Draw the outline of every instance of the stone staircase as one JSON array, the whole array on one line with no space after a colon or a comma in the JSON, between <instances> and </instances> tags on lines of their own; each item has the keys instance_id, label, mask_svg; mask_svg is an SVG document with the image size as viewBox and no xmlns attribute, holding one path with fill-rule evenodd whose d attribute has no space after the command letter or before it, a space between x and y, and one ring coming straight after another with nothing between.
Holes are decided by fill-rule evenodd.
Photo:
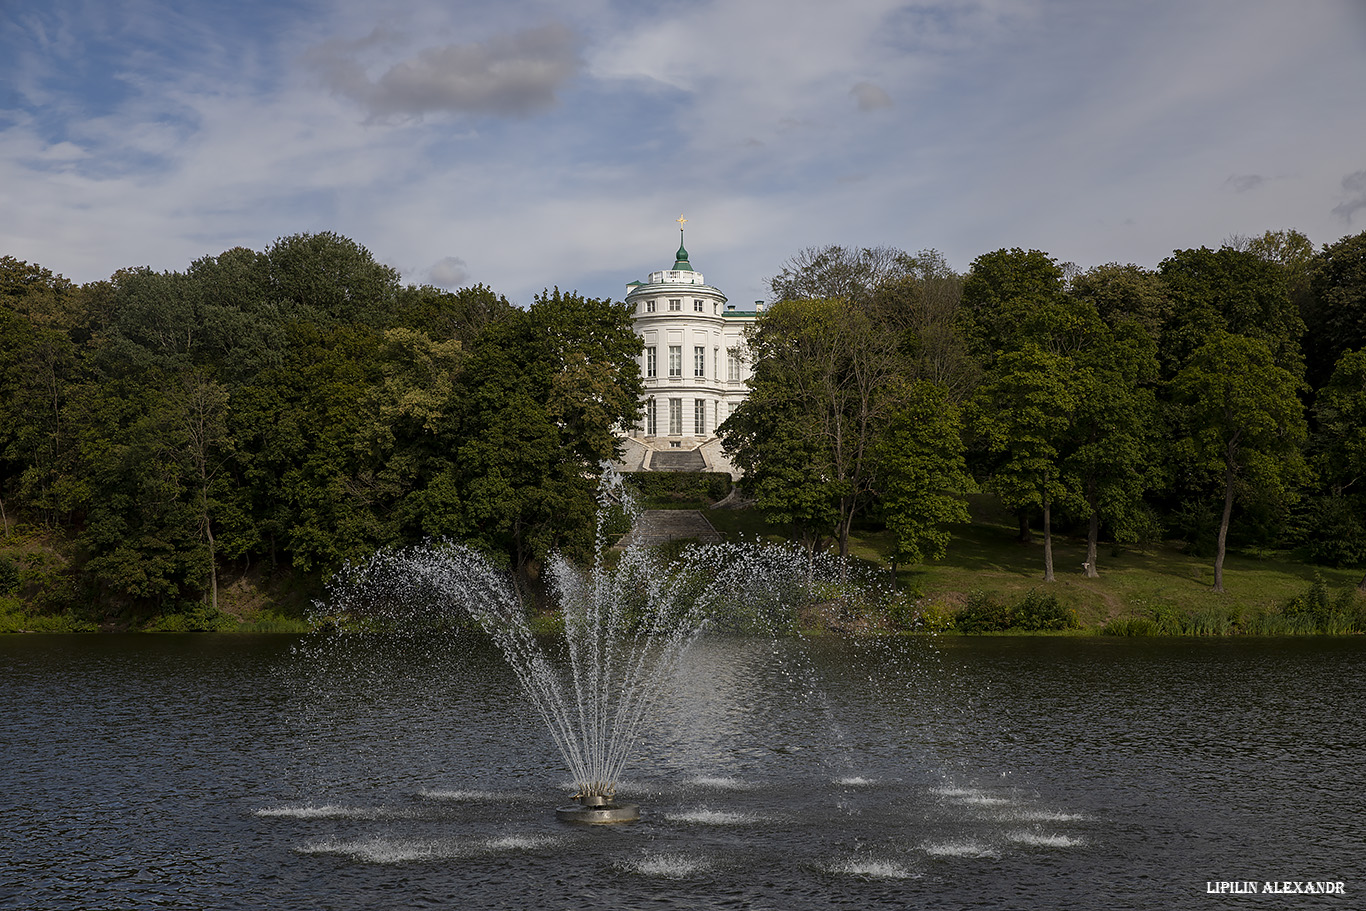
<instances>
[{"instance_id":1,"label":"stone staircase","mask_svg":"<svg viewBox=\"0 0 1366 911\"><path fill-rule=\"evenodd\" d=\"M644 510L628 533L620 540L619 545L623 547L638 543L649 545L655 545L681 539L695 539L701 543L720 543L723 539L699 510Z\"/></svg>"},{"instance_id":2,"label":"stone staircase","mask_svg":"<svg viewBox=\"0 0 1366 911\"><path fill-rule=\"evenodd\" d=\"M648 466L650 471L673 471L678 472L707 471L705 460L700 450L669 450L657 450L652 453Z\"/></svg>"}]
</instances>

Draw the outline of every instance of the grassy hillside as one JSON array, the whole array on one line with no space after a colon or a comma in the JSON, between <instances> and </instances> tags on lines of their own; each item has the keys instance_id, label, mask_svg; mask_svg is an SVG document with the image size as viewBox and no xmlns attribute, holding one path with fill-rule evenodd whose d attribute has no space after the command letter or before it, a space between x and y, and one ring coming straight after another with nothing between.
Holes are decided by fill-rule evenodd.
<instances>
[{"instance_id":1,"label":"grassy hillside","mask_svg":"<svg viewBox=\"0 0 1366 911\"><path fill-rule=\"evenodd\" d=\"M1252 554L1230 552L1225 563L1225 594L1212 593L1213 558L1192 556L1173 545L1138 546L1101 544L1097 561L1100 579L1084 577L1085 540L1054 535L1055 583L1043 583L1043 537L1037 533L1032 544L1019 544L1013 518L999 509L989 496L970 497L971 523L952 528L954 537L945 559L933 564L899 568L897 584L919 596L921 610L932 617L947 618L977 600L1013 605L1033 591L1053 596L1063 607L1072 609L1083 629L1098 630L1117 620L1191 620L1248 631L1253 619L1281 615L1290 601L1307 598L1316 579L1321 579L1330 600L1343 599L1362 608L1362 598L1355 593L1362 571L1314 566L1293 560L1288 553ZM769 527L753 510L713 510L707 514L719 531L731 538L750 537L781 539L781 530ZM851 555L889 570L883 533L864 533L851 540ZM1162 631L1176 632L1173 622Z\"/></svg>"}]
</instances>

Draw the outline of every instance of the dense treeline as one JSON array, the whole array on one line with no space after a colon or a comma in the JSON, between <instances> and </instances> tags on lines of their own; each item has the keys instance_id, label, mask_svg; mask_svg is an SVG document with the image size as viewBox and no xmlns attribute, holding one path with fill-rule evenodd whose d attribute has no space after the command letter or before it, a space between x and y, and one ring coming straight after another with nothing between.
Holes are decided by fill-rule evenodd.
<instances>
[{"instance_id":1,"label":"dense treeline","mask_svg":"<svg viewBox=\"0 0 1366 911\"><path fill-rule=\"evenodd\" d=\"M751 331L756 362L752 396L727 423L728 446L760 508L815 550L836 543L846 553L852 525L886 526L893 560L916 562L944 553L950 524L967 519L959 494L974 487L992 492L1018 516L1022 540L1042 531L1045 581L1055 579L1051 538L1059 526L1089 540L1085 574L1099 574L1098 541L1179 540L1214 560L1214 589L1221 592L1227 547L1297 548L1312 561L1344 567L1366 564L1366 387L1366 232L1316 250L1299 232L1281 231L1210 248L1176 251L1154 270L1110 264L1083 271L1034 250L1002 249L976 258L966 276L953 274L937 253L831 247L802 251L771 282L773 305Z\"/></svg>"},{"instance_id":2,"label":"dense treeline","mask_svg":"<svg viewBox=\"0 0 1366 911\"><path fill-rule=\"evenodd\" d=\"M634 421L640 391L637 341L624 305L549 290L523 310L482 285L453 292L401 284L397 274L347 238L327 233L284 237L263 253L239 248L195 261L184 273L126 268L106 282L77 286L42 267L0 257L0 534L12 543L19 521L60 543L66 559L54 573L6 559L0 575L15 595L26 578L28 596L96 620L192 612L213 619L224 572L280 572L316 582L345 563L380 548L443 535L468 541L499 558L527 582L548 551L582 552L592 540L593 477L599 461L615 454L614 427Z\"/></svg>"},{"instance_id":3,"label":"dense treeline","mask_svg":"<svg viewBox=\"0 0 1366 911\"><path fill-rule=\"evenodd\" d=\"M77 286L41 266L0 257L0 596L96 620L189 614L212 626L224 578L304 581L305 594L349 559L430 537L455 537L486 551L533 587L539 562L554 549L582 556L591 542L596 464L615 453L615 429L638 418L640 344L623 305L549 290L523 310L482 285L453 292L408 285L353 241L330 234L286 236L262 253L239 248L195 261L183 272L124 269L107 281ZM756 364L751 398L722 428L756 504L811 549L848 548L852 528L885 528L893 562L920 562L943 554L952 524L967 519L961 492L987 489L1018 517L1021 537L1042 534L1045 578L1054 578L1051 542L1057 528L1088 539L1087 575L1101 572L1099 541L1180 540L1213 559L1219 588L1226 547L1297 548L1309 560L1345 567L1366 560L1366 307L1366 232L1316 250L1297 232L1271 232L1218 248L1177 251L1154 270L1113 264L1082 271L1038 251L1002 250L982 255L960 276L937 253L831 247L800 252L772 281L772 305L749 338Z\"/></svg>"}]
</instances>

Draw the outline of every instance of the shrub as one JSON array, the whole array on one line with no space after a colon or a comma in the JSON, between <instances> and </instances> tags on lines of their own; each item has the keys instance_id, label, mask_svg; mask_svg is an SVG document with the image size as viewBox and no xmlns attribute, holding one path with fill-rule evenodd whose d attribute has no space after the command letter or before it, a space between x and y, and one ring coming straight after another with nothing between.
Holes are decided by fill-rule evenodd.
<instances>
[{"instance_id":1,"label":"shrub","mask_svg":"<svg viewBox=\"0 0 1366 911\"><path fill-rule=\"evenodd\" d=\"M1345 634L1366 631L1366 606L1352 588L1344 588L1335 598L1331 597L1326 582L1318 573L1305 593L1290 599L1279 607L1280 623L1271 614L1264 618L1263 625L1267 627L1282 627L1276 634L1290 635L1319 633L1326 634Z\"/></svg>"},{"instance_id":2,"label":"shrub","mask_svg":"<svg viewBox=\"0 0 1366 911\"><path fill-rule=\"evenodd\" d=\"M979 592L973 593L965 606L954 615L954 624L961 633L980 633L1012 630L1027 631L1057 631L1079 627L1080 623L1074 610L1064 607L1053 594L1032 590L1014 605L1005 605L989 595Z\"/></svg>"},{"instance_id":3,"label":"shrub","mask_svg":"<svg viewBox=\"0 0 1366 911\"><path fill-rule=\"evenodd\" d=\"M7 556L0 553L0 596L11 596L18 593L21 581L19 567Z\"/></svg>"},{"instance_id":4,"label":"shrub","mask_svg":"<svg viewBox=\"0 0 1366 911\"><path fill-rule=\"evenodd\" d=\"M1015 628L1030 631L1055 631L1067 629L1078 628L1080 624L1075 611L1062 606L1056 596L1032 589L1014 608L1012 614L1012 621Z\"/></svg>"},{"instance_id":5,"label":"shrub","mask_svg":"<svg viewBox=\"0 0 1366 911\"><path fill-rule=\"evenodd\" d=\"M1312 530L1305 534L1306 555L1311 562L1332 566L1355 566L1366 562L1366 531L1362 527L1352 503L1343 497L1321 497L1314 501L1308 512L1306 528Z\"/></svg>"},{"instance_id":6,"label":"shrub","mask_svg":"<svg viewBox=\"0 0 1366 911\"><path fill-rule=\"evenodd\" d=\"M1101 630L1101 635L1137 637L1142 636L1155 636L1160 635L1160 628L1154 620L1148 617L1124 617L1114 619L1108 622Z\"/></svg>"},{"instance_id":7,"label":"shrub","mask_svg":"<svg viewBox=\"0 0 1366 911\"><path fill-rule=\"evenodd\" d=\"M992 595L981 592L972 592L969 597L967 604L954 614L954 625L957 630L964 633L976 633L1002 631L1010 627L1010 610L995 599Z\"/></svg>"},{"instance_id":8,"label":"shrub","mask_svg":"<svg viewBox=\"0 0 1366 911\"><path fill-rule=\"evenodd\" d=\"M702 506L722 500L730 493L733 483L729 474L721 472L642 472L629 475L629 483L645 505L669 506L692 505Z\"/></svg>"},{"instance_id":9,"label":"shrub","mask_svg":"<svg viewBox=\"0 0 1366 911\"><path fill-rule=\"evenodd\" d=\"M145 628L149 632L217 632L232 631L238 628L237 620L207 605L199 604L182 613L167 614L158 617Z\"/></svg>"}]
</instances>

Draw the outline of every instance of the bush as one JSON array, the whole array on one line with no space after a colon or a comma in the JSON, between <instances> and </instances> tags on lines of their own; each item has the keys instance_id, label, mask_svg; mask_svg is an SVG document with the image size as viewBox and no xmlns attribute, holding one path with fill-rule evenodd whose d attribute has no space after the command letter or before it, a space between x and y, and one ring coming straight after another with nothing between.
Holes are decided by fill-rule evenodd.
<instances>
[{"instance_id":1,"label":"bush","mask_svg":"<svg viewBox=\"0 0 1366 911\"><path fill-rule=\"evenodd\" d=\"M0 595L0 633L19 633L24 632L45 633L93 632L99 629L94 622L77 617L69 612L55 613L32 612L25 609L17 598Z\"/></svg>"},{"instance_id":2,"label":"bush","mask_svg":"<svg viewBox=\"0 0 1366 911\"><path fill-rule=\"evenodd\" d=\"M217 632L234 631L239 627L237 621L231 617L206 605L197 605L183 613L166 614L156 618L145 629L149 632Z\"/></svg>"},{"instance_id":3,"label":"bush","mask_svg":"<svg viewBox=\"0 0 1366 911\"><path fill-rule=\"evenodd\" d=\"M1011 630L1034 632L1039 631L1057 631L1079 627L1080 623L1074 610L1064 607L1054 595L1032 590L1015 605L1006 605L981 592L972 593L967 604L954 615L954 625L960 632L969 633L997 632Z\"/></svg>"},{"instance_id":4,"label":"bush","mask_svg":"<svg viewBox=\"0 0 1366 911\"><path fill-rule=\"evenodd\" d=\"M12 596L18 593L21 581L19 567L7 556L0 553L0 596Z\"/></svg>"},{"instance_id":5,"label":"bush","mask_svg":"<svg viewBox=\"0 0 1366 911\"><path fill-rule=\"evenodd\" d=\"M628 475L628 482L636 492L642 504L667 508L673 506L705 506L723 499L730 493L733 483L729 474L720 472L641 472Z\"/></svg>"},{"instance_id":6,"label":"bush","mask_svg":"<svg viewBox=\"0 0 1366 911\"><path fill-rule=\"evenodd\" d=\"M1263 618L1262 625L1269 628L1277 625L1284 628L1276 634L1323 634L1338 635L1366 631L1366 605L1352 588L1344 588L1335 598L1331 597L1326 582L1317 574L1305 594L1294 597L1280 606L1280 623L1273 614Z\"/></svg>"},{"instance_id":7,"label":"bush","mask_svg":"<svg viewBox=\"0 0 1366 911\"><path fill-rule=\"evenodd\" d=\"M1161 634L1159 625L1153 619L1146 617L1125 617L1111 620L1101 629L1101 635L1137 637L1157 636Z\"/></svg>"},{"instance_id":8,"label":"bush","mask_svg":"<svg viewBox=\"0 0 1366 911\"><path fill-rule=\"evenodd\" d=\"M1075 612L1068 608L1063 607L1054 595L1032 590L1013 608L1013 621L1016 628L1029 631L1055 631L1067 629L1078 628L1080 624Z\"/></svg>"},{"instance_id":9,"label":"bush","mask_svg":"<svg viewBox=\"0 0 1366 911\"><path fill-rule=\"evenodd\" d=\"M1312 562L1336 567L1366 564L1366 536L1352 503L1343 497L1322 497L1315 500L1309 509L1306 522L1305 547L1307 557Z\"/></svg>"}]
</instances>

